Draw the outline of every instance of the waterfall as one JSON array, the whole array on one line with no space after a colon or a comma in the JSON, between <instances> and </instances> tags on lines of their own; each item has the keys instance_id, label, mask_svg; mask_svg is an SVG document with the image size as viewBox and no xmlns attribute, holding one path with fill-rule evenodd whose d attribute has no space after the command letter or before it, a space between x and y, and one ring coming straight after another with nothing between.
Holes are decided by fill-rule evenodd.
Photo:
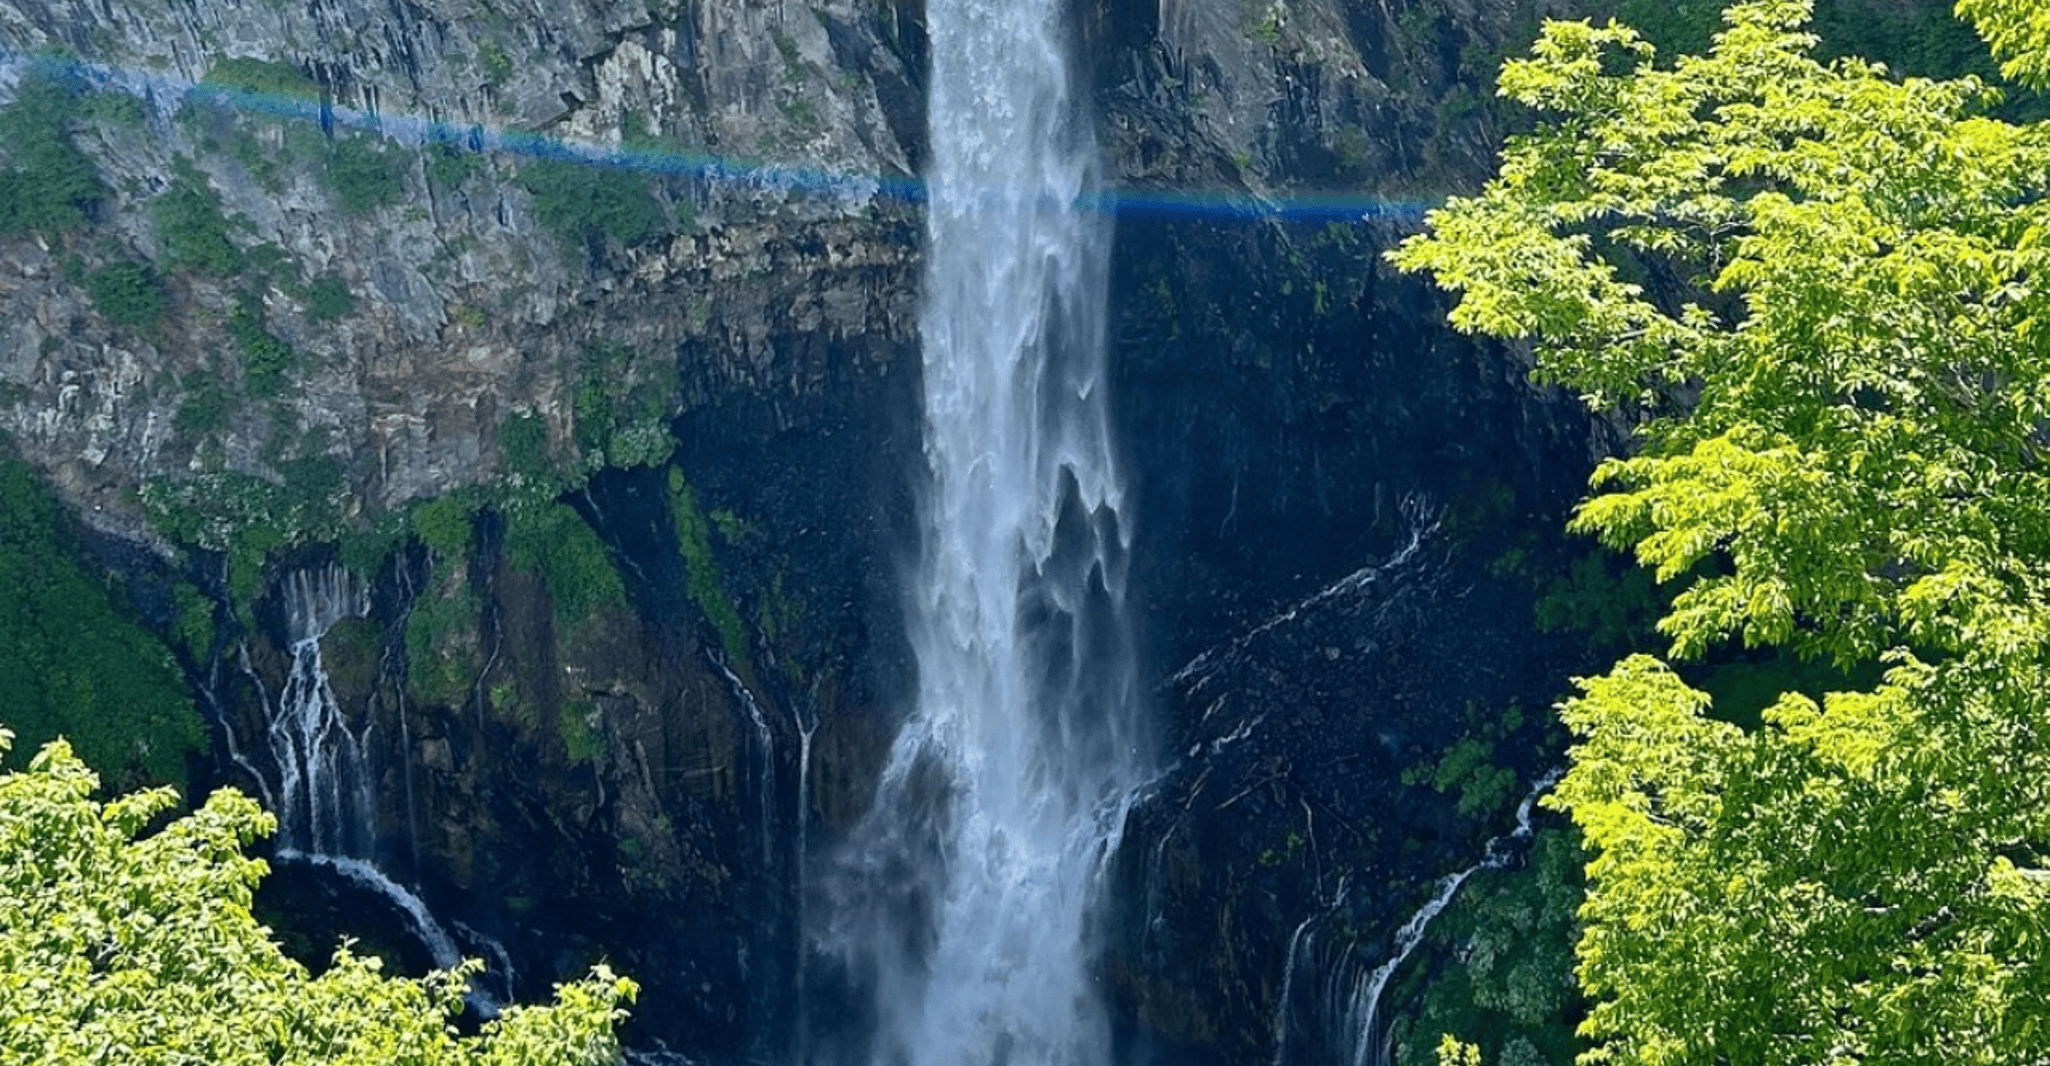
<instances>
[{"instance_id":1,"label":"waterfall","mask_svg":"<svg viewBox=\"0 0 2050 1066\"><path fill-rule=\"evenodd\" d=\"M415 935L427 949L437 968L452 968L461 962L462 956L454 939L435 917L420 897L391 879L371 864L359 859L329 855L304 853L290 848L281 848L277 853L278 861L303 863L331 871L345 879L385 897L404 911L410 920Z\"/></svg>"},{"instance_id":2,"label":"waterfall","mask_svg":"<svg viewBox=\"0 0 2050 1066\"><path fill-rule=\"evenodd\" d=\"M1293 1028L1291 1015L1298 960L1306 938L1311 935L1312 926L1321 915L1313 913L1298 925L1290 940L1284 963L1283 983L1276 1010L1274 1066L1287 1066L1291 1032Z\"/></svg>"},{"instance_id":3,"label":"waterfall","mask_svg":"<svg viewBox=\"0 0 2050 1066\"><path fill-rule=\"evenodd\" d=\"M284 587L284 603L292 660L286 683L273 706L266 738L280 778L277 790L280 844L285 848L321 855L359 855L375 836L367 766L359 737L350 730L327 678L319 642L339 620L360 615L368 608L365 595L345 568L333 566L291 572Z\"/></svg>"},{"instance_id":4,"label":"waterfall","mask_svg":"<svg viewBox=\"0 0 2050 1066\"><path fill-rule=\"evenodd\" d=\"M774 764L773 733L766 715L749 688L721 656L708 651L707 656L726 681L737 702L752 724L756 739L758 770L757 792L758 796L761 859L765 867L773 865L774 847Z\"/></svg>"},{"instance_id":5,"label":"waterfall","mask_svg":"<svg viewBox=\"0 0 2050 1066\"><path fill-rule=\"evenodd\" d=\"M462 961L458 943L417 894L389 877L368 859L376 836L371 772L362 737L350 729L330 683L322 655L321 640L343 619L361 617L369 610L368 591L345 568L333 565L290 573L283 584L283 609L292 659L285 685L274 700L242 649L243 670L253 682L269 717L265 738L279 778L274 788L257 778L279 821L278 860L313 865L387 898L409 916L413 934L426 946L437 967L449 968ZM491 958L508 994L514 973L504 947L493 940L463 926L465 942ZM496 1014L497 1001L474 989L468 1000L484 1016Z\"/></svg>"},{"instance_id":6,"label":"waterfall","mask_svg":"<svg viewBox=\"0 0 2050 1066\"><path fill-rule=\"evenodd\" d=\"M795 994L796 1042L797 1062L806 1062L809 1044L809 1022L807 948L803 941L808 927L807 915L808 895L802 885L809 869L810 769L814 738L819 724L817 709L818 683L816 677L804 704L793 704L792 716L799 738L799 768L796 787L797 827L795 860L793 866L800 885L796 898L796 930L798 939L793 986Z\"/></svg>"},{"instance_id":7,"label":"waterfall","mask_svg":"<svg viewBox=\"0 0 2050 1066\"><path fill-rule=\"evenodd\" d=\"M1084 1066L1108 1061L1108 1026L1092 976L1091 910L1133 792L1150 774L1150 743L1143 738L1123 599L1129 529L1109 431L1105 353L1106 219L1077 206L1096 189L1096 148L1074 91L1059 0L930 0L926 7L931 63L928 249L923 312L925 443L921 554L908 586L907 623L918 671L916 704L892 747L870 815L854 831L823 893L833 907L820 943L841 957L874 1006L870 1061L878 1066Z\"/></svg>"},{"instance_id":8,"label":"waterfall","mask_svg":"<svg viewBox=\"0 0 2050 1066\"><path fill-rule=\"evenodd\" d=\"M1327 970L1323 1009L1334 1027L1330 1047L1351 1066L1387 1066L1392 1060L1390 1043L1381 1014L1381 1000L1387 984L1422 942L1431 923L1450 905L1463 885L1479 871L1505 868L1515 856L1515 846L1532 837L1536 800L1560 780L1564 771L1553 770L1535 780L1517 808L1515 829L1487 841L1481 861L1441 878L1428 901L1397 930L1392 952L1372 970L1362 968L1354 949ZM1277 1008L1275 1066L1288 1066L1291 1060L1292 1003L1299 953L1309 945L1305 937L1315 937L1314 924L1343 910L1346 892L1341 886L1335 903L1323 912L1313 914L1294 932L1286 959L1281 1000Z\"/></svg>"}]
</instances>

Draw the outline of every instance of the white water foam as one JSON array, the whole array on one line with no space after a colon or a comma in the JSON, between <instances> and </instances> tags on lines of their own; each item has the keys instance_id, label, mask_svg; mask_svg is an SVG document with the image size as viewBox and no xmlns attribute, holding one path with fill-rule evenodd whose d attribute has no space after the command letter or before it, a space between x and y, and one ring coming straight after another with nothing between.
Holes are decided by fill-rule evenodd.
<instances>
[{"instance_id":1,"label":"white water foam","mask_svg":"<svg viewBox=\"0 0 2050 1066\"><path fill-rule=\"evenodd\" d=\"M895 742L870 815L852 836L826 886L832 911L819 938L870 992L876 1026L867 1058L878 1066L1096 1066L1109 1060L1108 1026L1092 974L1091 913L1135 790L1151 774L1123 605L1129 525L1110 437L1105 358L1106 220L1077 207L1096 186L1096 148L1077 107L1059 0L929 0L926 12L931 51L929 252L922 323L927 468L922 554L909 586L908 626L918 666L917 706Z\"/></svg>"},{"instance_id":2,"label":"white water foam","mask_svg":"<svg viewBox=\"0 0 2050 1066\"><path fill-rule=\"evenodd\" d=\"M331 566L316 570L295 571L286 578L284 600L292 660L286 683L270 710L267 740L278 774L280 840L283 847L321 855L361 854L375 833L368 770L359 737L351 731L328 680L321 653L320 641L339 620L359 616L368 608L365 592L344 568Z\"/></svg>"}]
</instances>

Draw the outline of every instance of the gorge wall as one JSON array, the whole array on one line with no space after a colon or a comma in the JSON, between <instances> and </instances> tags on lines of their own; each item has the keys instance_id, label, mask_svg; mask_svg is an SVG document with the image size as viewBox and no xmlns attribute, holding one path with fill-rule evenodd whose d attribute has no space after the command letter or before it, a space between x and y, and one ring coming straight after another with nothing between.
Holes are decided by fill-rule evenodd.
<instances>
[{"instance_id":1,"label":"gorge wall","mask_svg":"<svg viewBox=\"0 0 2050 1066\"><path fill-rule=\"evenodd\" d=\"M900 603L915 544L920 211L911 182L925 155L923 11L914 0L682 0L558 4L232 0L164 5L3 0L0 85L29 132L84 158L93 184L57 195L79 215L20 224L0 241L0 427L78 516L81 542L170 646L209 716L212 743L191 784L273 789L284 774L265 743L291 671L292 574L348 568L363 602L319 641L327 682L365 753L371 807L359 851L450 919L503 946L527 995L603 956L644 985L630 1039L704 1060L786 1062L798 1041L843 1023L842 977L804 950L805 874L863 814L912 684ZM1490 566L1529 529L1554 529L1604 439L1568 399L1532 387L1520 356L1447 334L1437 297L1378 263L1422 200L1477 182L1498 136L1478 78L1535 20L1531 4L1453 0L1080 0L1075 12L1121 208L1112 253L1112 402L1135 498L1134 611L1170 767L1139 804L1116 865L1103 964L1122 1061L1241 1063L1275 1056L1276 1018L1305 1032L1336 1021L1282 1002L1293 933L1320 915L1373 957L1430 879L1472 860L1508 807L1404 780L1464 738L1485 738L1502 764L1535 773L1542 716L1574 649L1533 633L1529 583ZM29 140L9 138L6 164L27 174Z\"/></svg>"}]
</instances>

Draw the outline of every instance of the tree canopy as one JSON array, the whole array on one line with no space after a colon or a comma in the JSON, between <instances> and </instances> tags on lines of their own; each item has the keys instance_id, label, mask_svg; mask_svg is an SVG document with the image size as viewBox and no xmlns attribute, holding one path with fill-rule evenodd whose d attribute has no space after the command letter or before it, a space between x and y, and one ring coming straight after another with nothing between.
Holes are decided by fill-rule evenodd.
<instances>
[{"instance_id":1,"label":"tree canopy","mask_svg":"<svg viewBox=\"0 0 2050 1066\"><path fill-rule=\"evenodd\" d=\"M0 774L0 1061L41 1064L121 1063L136 1066L343 1066L597 1066L620 1058L612 1030L636 987L599 966L583 981L561 986L551 1007L508 1007L473 1037L459 1037L450 1025L461 1010L469 969L438 972L418 981L387 977L378 960L338 950L331 968L317 978L286 957L250 912L253 889L267 867L242 849L275 825L254 801L231 790L217 792L198 810L149 832L177 802L168 788L141 792L103 803L92 798L99 782L61 740L44 747L25 771ZM13 737L0 728L0 751Z\"/></svg>"},{"instance_id":2,"label":"tree canopy","mask_svg":"<svg viewBox=\"0 0 2050 1066\"><path fill-rule=\"evenodd\" d=\"M0 600L0 704L29 751L60 734L71 738L79 755L119 787L184 780L188 757L204 750L205 729L174 659L162 640L133 619L125 604L79 562L57 502L26 464L0 453L0 588L7 592ZM210 626L210 614L201 608L194 616L199 626Z\"/></svg>"},{"instance_id":3,"label":"tree canopy","mask_svg":"<svg viewBox=\"0 0 2050 1066\"><path fill-rule=\"evenodd\" d=\"M1593 853L1577 972L1591 997L1589 1061L1630 1064L2050 1062L2050 607L2050 288L2050 127L1988 118L1998 90L1977 80L1899 79L1867 61L1817 59L1805 0L1753 0L1732 6L1709 54L1666 61L1627 27L1550 23L1530 55L1503 68L1501 93L1542 113L1536 129L1506 146L1499 174L1479 195L1449 201L1392 258L1461 295L1450 318L1463 330L1535 342L1539 371L1635 426L1634 454L1603 463L1574 522L1680 587L1660 628L1677 660L1736 643L1886 670L1880 683L1817 700L1787 692L1752 730L1730 723L1658 657L1629 657L1561 707L1579 742L1553 804L1571 812ZM2050 11L2037 0L1960 0L2014 80L2050 84Z\"/></svg>"}]
</instances>

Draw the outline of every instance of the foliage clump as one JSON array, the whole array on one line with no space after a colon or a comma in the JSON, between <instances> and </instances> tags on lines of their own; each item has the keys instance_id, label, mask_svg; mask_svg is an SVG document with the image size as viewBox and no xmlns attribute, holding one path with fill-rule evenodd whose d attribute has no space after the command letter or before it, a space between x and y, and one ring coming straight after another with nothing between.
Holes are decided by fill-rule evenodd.
<instances>
[{"instance_id":1,"label":"foliage clump","mask_svg":"<svg viewBox=\"0 0 2050 1066\"><path fill-rule=\"evenodd\" d=\"M608 466L623 468L657 465L668 458L676 446L666 424L673 396L673 368L656 366L652 374L640 373L639 361L630 349L593 345L585 354L573 400L574 440L586 470Z\"/></svg>"},{"instance_id":2,"label":"foliage clump","mask_svg":"<svg viewBox=\"0 0 2050 1066\"><path fill-rule=\"evenodd\" d=\"M0 457L0 585L9 591L0 600L0 703L25 740L40 744L63 734L71 737L79 752L95 769L124 784L182 782L187 758L202 750L206 734L170 653L156 636L138 625L109 592L83 568L69 544L57 502L25 463Z\"/></svg>"},{"instance_id":3,"label":"foliage clump","mask_svg":"<svg viewBox=\"0 0 2050 1066\"><path fill-rule=\"evenodd\" d=\"M2050 127L1992 118L1996 96L1981 80L1900 80L1869 62L1818 60L1806 0L1752 0L1732 7L1710 53L1667 63L1632 29L1552 22L1528 58L1504 67L1501 92L1544 117L1505 151L1499 176L1477 196L1451 199L1394 258L1462 295L1451 321L1464 330L1536 341L1540 373L1637 424L1636 454L1604 462L1574 523L1678 588L1658 625L1667 655L1627 657L1561 707L1579 741L1552 804L1573 814L1591 852L1577 972L1590 998L1588 1061L1643 1066L1732 1062L1922 1064L2036 1061L2050 1029L2050 973L2040 965L2050 903L2050 480L2043 439L2050 398ZM1820 697L1783 689L1751 724L1728 720L1671 665L1739 646L1832 663L1843 680ZM2012 77L2050 82L2050 11L2031 0L1965 0Z\"/></svg>"},{"instance_id":4,"label":"foliage clump","mask_svg":"<svg viewBox=\"0 0 2050 1066\"><path fill-rule=\"evenodd\" d=\"M224 213L219 195L190 159L181 156L173 162L171 185L155 200L152 211L165 265L174 269L189 269L218 278L230 278L241 272L245 255L229 236L233 225Z\"/></svg>"},{"instance_id":5,"label":"foliage clump","mask_svg":"<svg viewBox=\"0 0 2050 1066\"><path fill-rule=\"evenodd\" d=\"M543 505L513 509L508 515L507 548L513 568L540 577L547 586L553 609L558 638L565 638L605 605L625 601L625 589L607 546L579 513L565 503L551 501Z\"/></svg>"},{"instance_id":6,"label":"foliage clump","mask_svg":"<svg viewBox=\"0 0 2050 1066\"><path fill-rule=\"evenodd\" d=\"M86 276L85 287L95 309L112 322L148 333L156 331L167 308L168 301L162 282L146 263L124 260L107 264Z\"/></svg>"},{"instance_id":7,"label":"foliage clump","mask_svg":"<svg viewBox=\"0 0 2050 1066\"><path fill-rule=\"evenodd\" d=\"M328 274L315 279L307 285L305 295L307 319L316 322L333 322L347 317L355 311L355 298L346 281L339 276Z\"/></svg>"},{"instance_id":8,"label":"foliage clump","mask_svg":"<svg viewBox=\"0 0 2050 1066\"><path fill-rule=\"evenodd\" d=\"M569 247L582 251L603 244L631 245L644 242L665 233L667 225L661 206L649 190L647 179L629 171L597 161L543 157L522 167L518 181L531 195L536 219Z\"/></svg>"},{"instance_id":9,"label":"foliage clump","mask_svg":"<svg viewBox=\"0 0 2050 1066\"><path fill-rule=\"evenodd\" d=\"M201 79L200 86L262 95L316 101L321 95L320 85L298 68L287 63L250 57L237 56L217 60Z\"/></svg>"},{"instance_id":10,"label":"foliage clump","mask_svg":"<svg viewBox=\"0 0 2050 1066\"><path fill-rule=\"evenodd\" d=\"M686 572L686 586L692 600L717 633L728 661L744 671L750 660L747 632L726 585L711 546L712 525L700 505L694 488L687 482L680 469L670 468L667 481L671 517Z\"/></svg>"},{"instance_id":11,"label":"foliage clump","mask_svg":"<svg viewBox=\"0 0 2050 1066\"><path fill-rule=\"evenodd\" d=\"M53 236L85 226L107 194L90 159L78 149L71 136L71 124L78 113L84 88L74 79L34 65L19 84L14 101L0 114L0 153L4 153L5 165L0 167L0 237L30 232Z\"/></svg>"},{"instance_id":12,"label":"foliage clump","mask_svg":"<svg viewBox=\"0 0 2050 1066\"><path fill-rule=\"evenodd\" d=\"M251 393L258 396L274 396L281 390L285 377L297 367L298 357L294 348L269 330L264 305L257 296L246 294L237 304L228 321L227 330L236 343L242 357L241 364L245 380Z\"/></svg>"},{"instance_id":13,"label":"foliage clump","mask_svg":"<svg viewBox=\"0 0 2050 1066\"><path fill-rule=\"evenodd\" d=\"M361 134L338 136L329 147L324 174L327 185L338 204L346 211L358 214L399 202L404 192L402 181L404 166L404 155L384 145L379 137Z\"/></svg>"},{"instance_id":14,"label":"foliage clump","mask_svg":"<svg viewBox=\"0 0 2050 1066\"><path fill-rule=\"evenodd\" d=\"M460 1037L454 1027L475 962L413 980L385 976L381 962L339 947L329 970L317 977L286 956L250 909L266 864L243 853L248 844L274 831L276 819L240 793L222 789L195 812L148 832L178 801L168 788L137 793L103 803L92 798L99 781L60 740L43 749L26 772L0 773L0 988L0 1057L12 1062L238 1066L599 1066L620 1060L614 1031L637 987L600 965L581 981L558 986L552 1006L511 1006L474 1036ZM0 753L12 738L0 729Z\"/></svg>"},{"instance_id":15,"label":"foliage clump","mask_svg":"<svg viewBox=\"0 0 2050 1066\"><path fill-rule=\"evenodd\" d=\"M226 428L231 412L231 400L219 374L208 370L200 370L186 375L179 380L184 394L174 415L173 424L178 431L202 439L212 437Z\"/></svg>"}]
</instances>

